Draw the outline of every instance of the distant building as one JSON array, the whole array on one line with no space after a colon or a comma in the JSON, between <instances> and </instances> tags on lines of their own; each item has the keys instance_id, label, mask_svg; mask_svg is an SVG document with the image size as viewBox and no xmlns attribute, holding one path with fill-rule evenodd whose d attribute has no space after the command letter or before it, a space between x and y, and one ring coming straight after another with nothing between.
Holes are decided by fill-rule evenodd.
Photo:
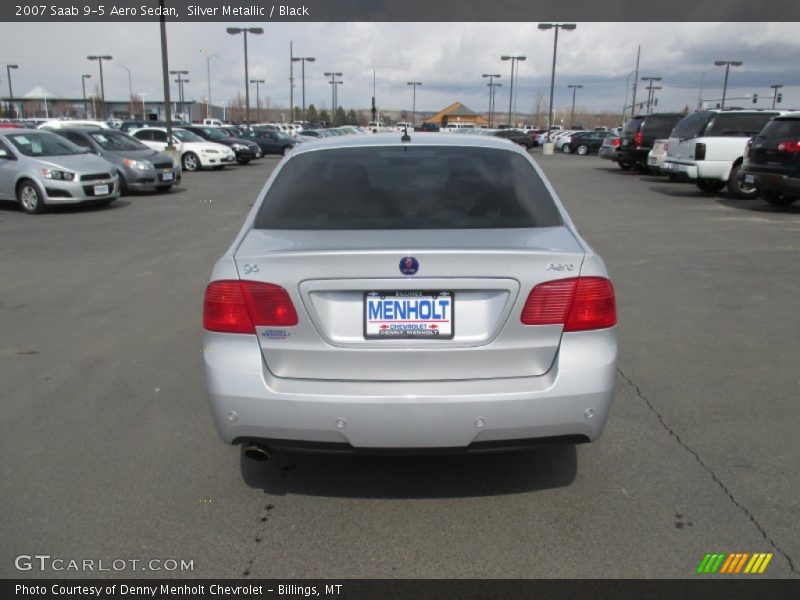
<instances>
[{"instance_id":1,"label":"distant building","mask_svg":"<svg viewBox=\"0 0 800 600\"><path fill-rule=\"evenodd\" d=\"M436 124L441 127L445 127L449 124L459 123L465 125L470 125L474 127L486 127L488 123L487 119L459 102L455 102L431 117L425 119L424 123Z\"/></svg>"}]
</instances>

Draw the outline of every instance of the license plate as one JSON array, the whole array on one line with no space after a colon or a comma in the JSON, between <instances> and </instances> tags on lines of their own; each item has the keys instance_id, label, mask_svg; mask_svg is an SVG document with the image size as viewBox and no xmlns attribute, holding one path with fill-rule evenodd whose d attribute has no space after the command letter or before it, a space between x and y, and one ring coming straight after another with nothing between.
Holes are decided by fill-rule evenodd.
<instances>
[{"instance_id":1,"label":"license plate","mask_svg":"<svg viewBox=\"0 0 800 600\"><path fill-rule=\"evenodd\" d=\"M744 177L744 182L748 184L754 184L755 179L753 175L751 174L745 174Z\"/></svg>"},{"instance_id":2,"label":"license plate","mask_svg":"<svg viewBox=\"0 0 800 600\"><path fill-rule=\"evenodd\" d=\"M93 189L94 189L94 195L107 195L109 192L109 185L105 184L107 185L95 185Z\"/></svg>"},{"instance_id":3,"label":"license plate","mask_svg":"<svg viewBox=\"0 0 800 600\"><path fill-rule=\"evenodd\" d=\"M364 338L369 339L452 339L454 335L454 293L446 291L371 291L364 294Z\"/></svg>"},{"instance_id":4,"label":"license plate","mask_svg":"<svg viewBox=\"0 0 800 600\"><path fill-rule=\"evenodd\" d=\"M164 172L162 175L162 181L172 181L173 179L173 173L171 172Z\"/></svg>"}]
</instances>

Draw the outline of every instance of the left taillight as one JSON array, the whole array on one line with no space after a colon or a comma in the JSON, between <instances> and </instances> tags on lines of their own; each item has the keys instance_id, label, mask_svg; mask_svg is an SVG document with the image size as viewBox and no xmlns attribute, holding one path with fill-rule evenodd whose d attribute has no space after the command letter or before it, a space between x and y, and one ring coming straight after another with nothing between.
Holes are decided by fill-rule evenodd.
<instances>
[{"instance_id":1,"label":"left taillight","mask_svg":"<svg viewBox=\"0 0 800 600\"><path fill-rule=\"evenodd\" d=\"M203 325L206 330L217 332L253 334L257 326L293 326L298 324L297 314L288 293L283 287L273 284L260 282L232 280L213 281L206 289L204 301Z\"/></svg>"},{"instance_id":2,"label":"left taillight","mask_svg":"<svg viewBox=\"0 0 800 600\"><path fill-rule=\"evenodd\" d=\"M617 324L615 296L613 286L608 278L590 276L564 279L546 282L536 285L531 291L524 306L521 316L521 323L528 325L543 325L564 324L564 332L572 332L608 328Z\"/></svg>"}]
</instances>

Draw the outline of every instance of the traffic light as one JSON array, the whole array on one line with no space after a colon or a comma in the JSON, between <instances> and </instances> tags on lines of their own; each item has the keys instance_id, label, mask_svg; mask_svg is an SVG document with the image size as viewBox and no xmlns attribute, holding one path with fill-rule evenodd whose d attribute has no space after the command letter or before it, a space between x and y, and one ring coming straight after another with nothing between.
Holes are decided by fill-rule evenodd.
<instances>
[{"instance_id":1,"label":"traffic light","mask_svg":"<svg viewBox=\"0 0 800 600\"><path fill-rule=\"evenodd\" d=\"M778 93L776 99L777 104L782 102L782 93Z\"/></svg>"},{"instance_id":2,"label":"traffic light","mask_svg":"<svg viewBox=\"0 0 800 600\"><path fill-rule=\"evenodd\" d=\"M757 103L758 99L758 94L753 94L752 103Z\"/></svg>"},{"instance_id":3,"label":"traffic light","mask_svg":"<svg viewBox=\"0 0 800 600\"><path fill-rule=\"evenodd\" d=\"M658 104L658 98L655 98L653 104L655 106L659 105Z\"/></svg>"}]
</instances>

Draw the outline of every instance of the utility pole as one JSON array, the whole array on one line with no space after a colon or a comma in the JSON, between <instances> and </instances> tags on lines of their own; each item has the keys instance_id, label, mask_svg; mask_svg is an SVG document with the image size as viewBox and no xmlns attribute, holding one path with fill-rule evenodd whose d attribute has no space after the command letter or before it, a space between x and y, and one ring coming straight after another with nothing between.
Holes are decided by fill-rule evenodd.
<instances>
[{"instance_id":1,"label":"utility pole","mask_svg":"<svg viewBox=\"0 0 800 600\"><path fill-rule=\"evenodd\" d=\"M290 121L293 122L295 121L294 103L293 96L294 83L293 70L293 43L294 42L290 41L290 75L289 79L290 85Z\"/></svg>"},{"instance_id":2,"label":"utility pole","mask_svg":"<svg viewBox=\"0 0 800 600\"><path fill-rule=\"evenodd\" d=\"M779 96L778 90L783 87L784 87L783 84L774 84L776 85L771 85L770 88L773 89L773 95L772 108L774 109L778 100L778 94Z\"/></svg>"},{"instance_id":3,"label":"utility pole","mask_svg":"<svg viewBox=\"0 0 800 600\"><path fill-rule=\"evenodd\" d=\"M631 118L634 116L635 112L637 89L637 84L639 77L639 69L640 61L641 45L638 46L636 64L634 80L632 101L631 108Z\"/></svg>"}]
</instances>

